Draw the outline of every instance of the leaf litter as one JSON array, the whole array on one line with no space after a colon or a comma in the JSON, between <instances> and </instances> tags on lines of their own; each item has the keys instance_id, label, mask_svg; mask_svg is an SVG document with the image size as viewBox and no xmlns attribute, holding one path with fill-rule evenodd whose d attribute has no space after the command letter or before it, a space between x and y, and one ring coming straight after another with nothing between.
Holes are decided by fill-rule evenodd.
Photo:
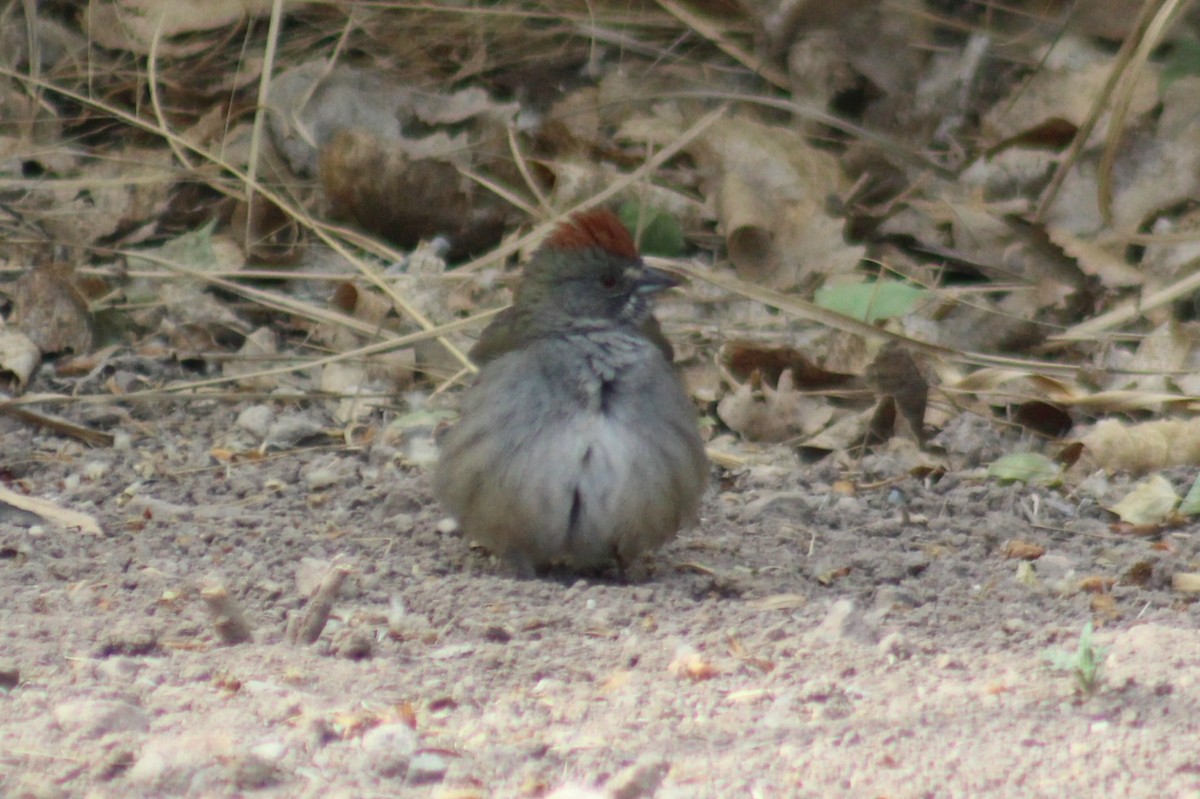
<instances>
[{"instance_id":1,"label":"leaf litter","mask_svg":"<svg viewBox=\"0 0 1200 799\"><path fill-rule=\"evenodd\" d=\"M1187 625L1195 566L1196 380L1198 76L1188 66L1200 22L1185 2L995 5L855 2L831 15L818 4L693 2L461 5L226 4L203 13L174 0L104 0L80 12L28 3L0 15L0 312L5 490L84 516L118 540L167 523L177 546L212 567L257 545L240 532L215 560L204 524L167 522L205 490L153 497L185 475L260 469L262 484L240 477L245 529L276 528L266 499L281 492L312 512L391 478L405 490L377 492L387 517L311 526L323 563L380 540L383 554L412 559L403 580L486 579L486 557L455 538L419 486L436 434L474 368L464 355L484 323L508 301L517 265L565 213L597 205L618 206L650 256L692 279L659 309L696 402L719 474L709 523L677 546L680 583L701 597L790 598L778 624L745 639L678 625L648 662L690 701L717 685L760 734L790 718L835 718L851 687L797 694L778 669L741 684L738 665L708 656L736 639L746 661L789 663L787 619L821 621L821 596L857 595L882 615L853 622L860 631L934 603L904 595L978 541L944 525L947 512L977 517L987 545L973 556L1022 603L1045 610L1034 629L993 606L991 619L1026 646L1029 674L1048 635L1068 640L1083 616L1130 648L1140 632L1122 625L1155 607L1165 627ZM172 652L241 640L245 629L283 645L282 614L329 643L341 671L380 645L347 630L370 623L370 558L350 557L320 599L286 587L291 558L259 553L279 567L249 583L168 579L170 594L208 601L217 616L173 632ZM131 779L145 790L187 790L181 774L287 792L288 770L273 741L239 767L224 744L197 748L226 755L191 762L163 738L141 759L135 746L79 780ZM439 699L413 691L418 708L399 722L461 754L477 751L482 729L528 736L510 713L451 728ZM427 603L428 645L496 646L507 608L529 602L505 584L475 611L497 622L481 631ZM36 571L43 541L72 526L48 512L44 523L3 522L4 562ZM592 740L557 727L544 749L589 775L615 773ZM571 719L597 680L510 684ZM580 621L631 653L656 627L621 604L616 617ZM122 597L79 573L69 601L106 609ZM604 673L627 675L607 701L619 702L653 683L631 660ZM544 784L554 769L527 757L502 791ZM446 785L493 794L468 758ZM83 468L106 456L129 468L123 483ZM330 451L361 460L361 481L321 460ZM371 775L406 773L363 742ZM299 682L314 680L327 655L298 654ZM666 783L704 783L684 753ZM140 564L153 581L180 565L161 554ZM149 499L131 516L118 500L134 482ZM37 789L30 757L18 754L19 786ZM312 732L350 705L311 710ZM467 685L453 707L493 703ZM740 790L753 780L729 767L717 779ZM130 632L113 652L156 648ZM836 767L807 762L815 785ZM887 767L921 769L910 750ZM160 420L187 422L165 443ZM567 587L612 598L613 586ZM1143 608L1131 592L1158 592Z\"/></svg>"}]
</instances>

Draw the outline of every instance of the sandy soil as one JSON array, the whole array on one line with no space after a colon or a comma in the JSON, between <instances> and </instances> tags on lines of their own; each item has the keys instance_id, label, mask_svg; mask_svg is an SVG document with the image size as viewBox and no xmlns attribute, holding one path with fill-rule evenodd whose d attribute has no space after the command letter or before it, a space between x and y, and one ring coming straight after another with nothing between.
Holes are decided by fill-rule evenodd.
<instances>
[{"instance_id":1,"label":"sandy soil","mask_svg":"<svg viewBox=\"0 0 1200 799\"><path fill-rule=\"evenodd\" d=\"M1198 559L1195 532L1181 531L1162 542L1114 536L1098 503L1039 488L1001 486L973 478L967 462L935 483L904 476L886 457L869 458L855 475L790 459L719 477L707 496L703 523L650 560L638 582L573 578L516 580L454 532L431 501L427 476L381 443L357 452L330 446L273 454L262 460L215 466L215 446L253 446L234 424L241 407L192 405L91 412L89 422L132 433L129 445L101 451L0 418L0 477L10 488L96 515L105 533L91 536L10 509L0 516L0 797L263 796L539 796L571 786L612 797L851 796L1180 796L1200 789L1200 653L1197 606L1171 590L1170 577ZM335 557L353 566L320 641L310 647L287 642L284 630ZM1045 665L1046 648L1074 649L1084 624L1094 618L1105 658L1095 694L1079 695L1071 676ZM220 582L244 611L255 640L223 645L199 592ZM1014 539L1046 547L1031 571L1005 554Z\"/></svg>"}]
</instances>

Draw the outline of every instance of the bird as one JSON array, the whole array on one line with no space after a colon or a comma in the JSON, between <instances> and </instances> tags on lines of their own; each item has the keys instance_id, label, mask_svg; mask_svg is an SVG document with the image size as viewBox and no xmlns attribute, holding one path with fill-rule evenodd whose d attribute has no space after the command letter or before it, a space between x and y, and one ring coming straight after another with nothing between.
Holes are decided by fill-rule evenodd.
<instances>
[{"instance_id":1,"label":"bird","mask_svg":"<svg viewBox=\"0 0 1200 799\"><path fill-rule=\"evenodd\" d=\"M630 234L614 214L602 209L578 213L562 221L526 263L511 306L494 319L468 354L480 371L462 398L459 420L441 436L433 478L434 494L467 535L525 575L560 567L573 571L602 570L615 565L621 575L641 553L656 549L696 521L710 470L694 408L672 363L672 349L653 316L653 296L681 284L671 273L645 265Z\"/></svg>"}]
</instances>

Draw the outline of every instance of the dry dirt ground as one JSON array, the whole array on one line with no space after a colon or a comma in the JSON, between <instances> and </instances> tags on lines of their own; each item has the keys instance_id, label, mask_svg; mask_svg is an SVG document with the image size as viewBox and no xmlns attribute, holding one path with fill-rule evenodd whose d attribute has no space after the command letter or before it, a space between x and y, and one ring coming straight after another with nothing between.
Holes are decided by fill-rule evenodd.
<instances>
[{"instance_id":1,"label":"dry dirt ground","mask_svg":"<svg viewBox=\"0 0 1200 799\"><path fill-rule=\"evenodd\" d=\"M0 474L8 487L95 515L105 532L92 536L9 510L0 526L0 797L262 796L273 797L540 796L569 787L611 797L710 797L1185 796L1200 791L1200 654L1197 606L1171 590L1169 577L1197 559L1194 530L1156 541L1114 536L1098 503L1046 489L999 485L969 476L968 462L934 483L898 474L885 456L866 458L857 474L791 460L716 476L700 524L651 559L634 582L597 578L515 579L447 526L430 496L427 473L403 465L390 447L297 449L234 465L216 465L210 451L237 441L240 406L192 404L89 412L88 421L130 433L112 449L97 449L0 417ZM321 639L310 647L286 642L285 627L335 556L352 566ZM1078 694L1071 676L1045 665L1046 648L1072 650L1091 619L1105 658L1093 696ZM223 582L253 627L253 642L224 646L198 592ZM1031 571L1004 553L1014 538L1046 547Z\"/></svg>"}]
</instances>

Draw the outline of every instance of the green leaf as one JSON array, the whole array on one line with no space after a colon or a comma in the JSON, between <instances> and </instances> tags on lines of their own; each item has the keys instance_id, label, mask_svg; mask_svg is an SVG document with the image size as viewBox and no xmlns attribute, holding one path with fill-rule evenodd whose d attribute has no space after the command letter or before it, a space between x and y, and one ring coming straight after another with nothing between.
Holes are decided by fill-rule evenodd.
<instances>
[{"instance_id":1,"label":"green leaf","mask_svg":"<svg viewBox=\"0 0 1200 799\"><path fill-rule=\"evenodd\" d=\"M1093 625L1089 621L1082 630L1077 649L1073 652L1061 650L1047 650L1043 652L1044 659L1055 669L1073 672L1080 690L1087 695L1093 693L1097 686L1101 667L1107 655L1107 649L1093 644Z\"/></svg>"},{"instance_id":2,"label":"green leaf","mask_svg":"<svg viewBox=\"0 0 1200 799\"><path fill-rule=\"evenodd\" d=\"M1183 500L1179 508L1179 514L1186 516L1190 516L1200 514L1200 475L1198 475Z\"/></svg>"},{"instance_id":3,"label":"green leaf","mask_svg":"<svg viewBox=\"0 0 1200 799\"><path fill-rule=\"evenodd\" d=\"M666 257L678 257L684 252L685 244L681 226L677 219L662 209L642 204L636 201L627 201L618 208L618 216L621 221L635 235L639 229L639 220L641 233L639 245L641 253Z\"/></svg>"},{"instance_id":4,"label":"green leaf","mask_svg":"<svg viewBox=\"0 0 1200 799\"><path fill-rule=\"evenodd\" d=\"M925 290L905 282L894 280L880 280L868 283L840 284L818 288L813 299L817 305L855 319L869 323L900 316L910 311L921 298L927 294Z\"/></svg>"},{"instance_id":5,"label":"green leaf","mask_svg":"<svg viewBox=\"0 0 1200 799\"><path fill-rule=\"evenodd\" d=\"M1159 77L1159 87L1160 93L1164 91L1173 83L1181 78L1200 75L1200 40L1188 37L1179 39L1175 42L1161 69Z\"/></svg>"},{"instance_id":6,"label":"green leaf","mask_svg":"<svg viewBox=\"0 0 1200 799\"><path fill-rule=\"evenodd\" d=\"M1033 453L1016 453L1001 457L989 465L987 472L989 477L1003 481L1012 481L1040 485L1053 485L1061 480L1061 467L1044 455Z\"/></svg>"}]
</instances>

